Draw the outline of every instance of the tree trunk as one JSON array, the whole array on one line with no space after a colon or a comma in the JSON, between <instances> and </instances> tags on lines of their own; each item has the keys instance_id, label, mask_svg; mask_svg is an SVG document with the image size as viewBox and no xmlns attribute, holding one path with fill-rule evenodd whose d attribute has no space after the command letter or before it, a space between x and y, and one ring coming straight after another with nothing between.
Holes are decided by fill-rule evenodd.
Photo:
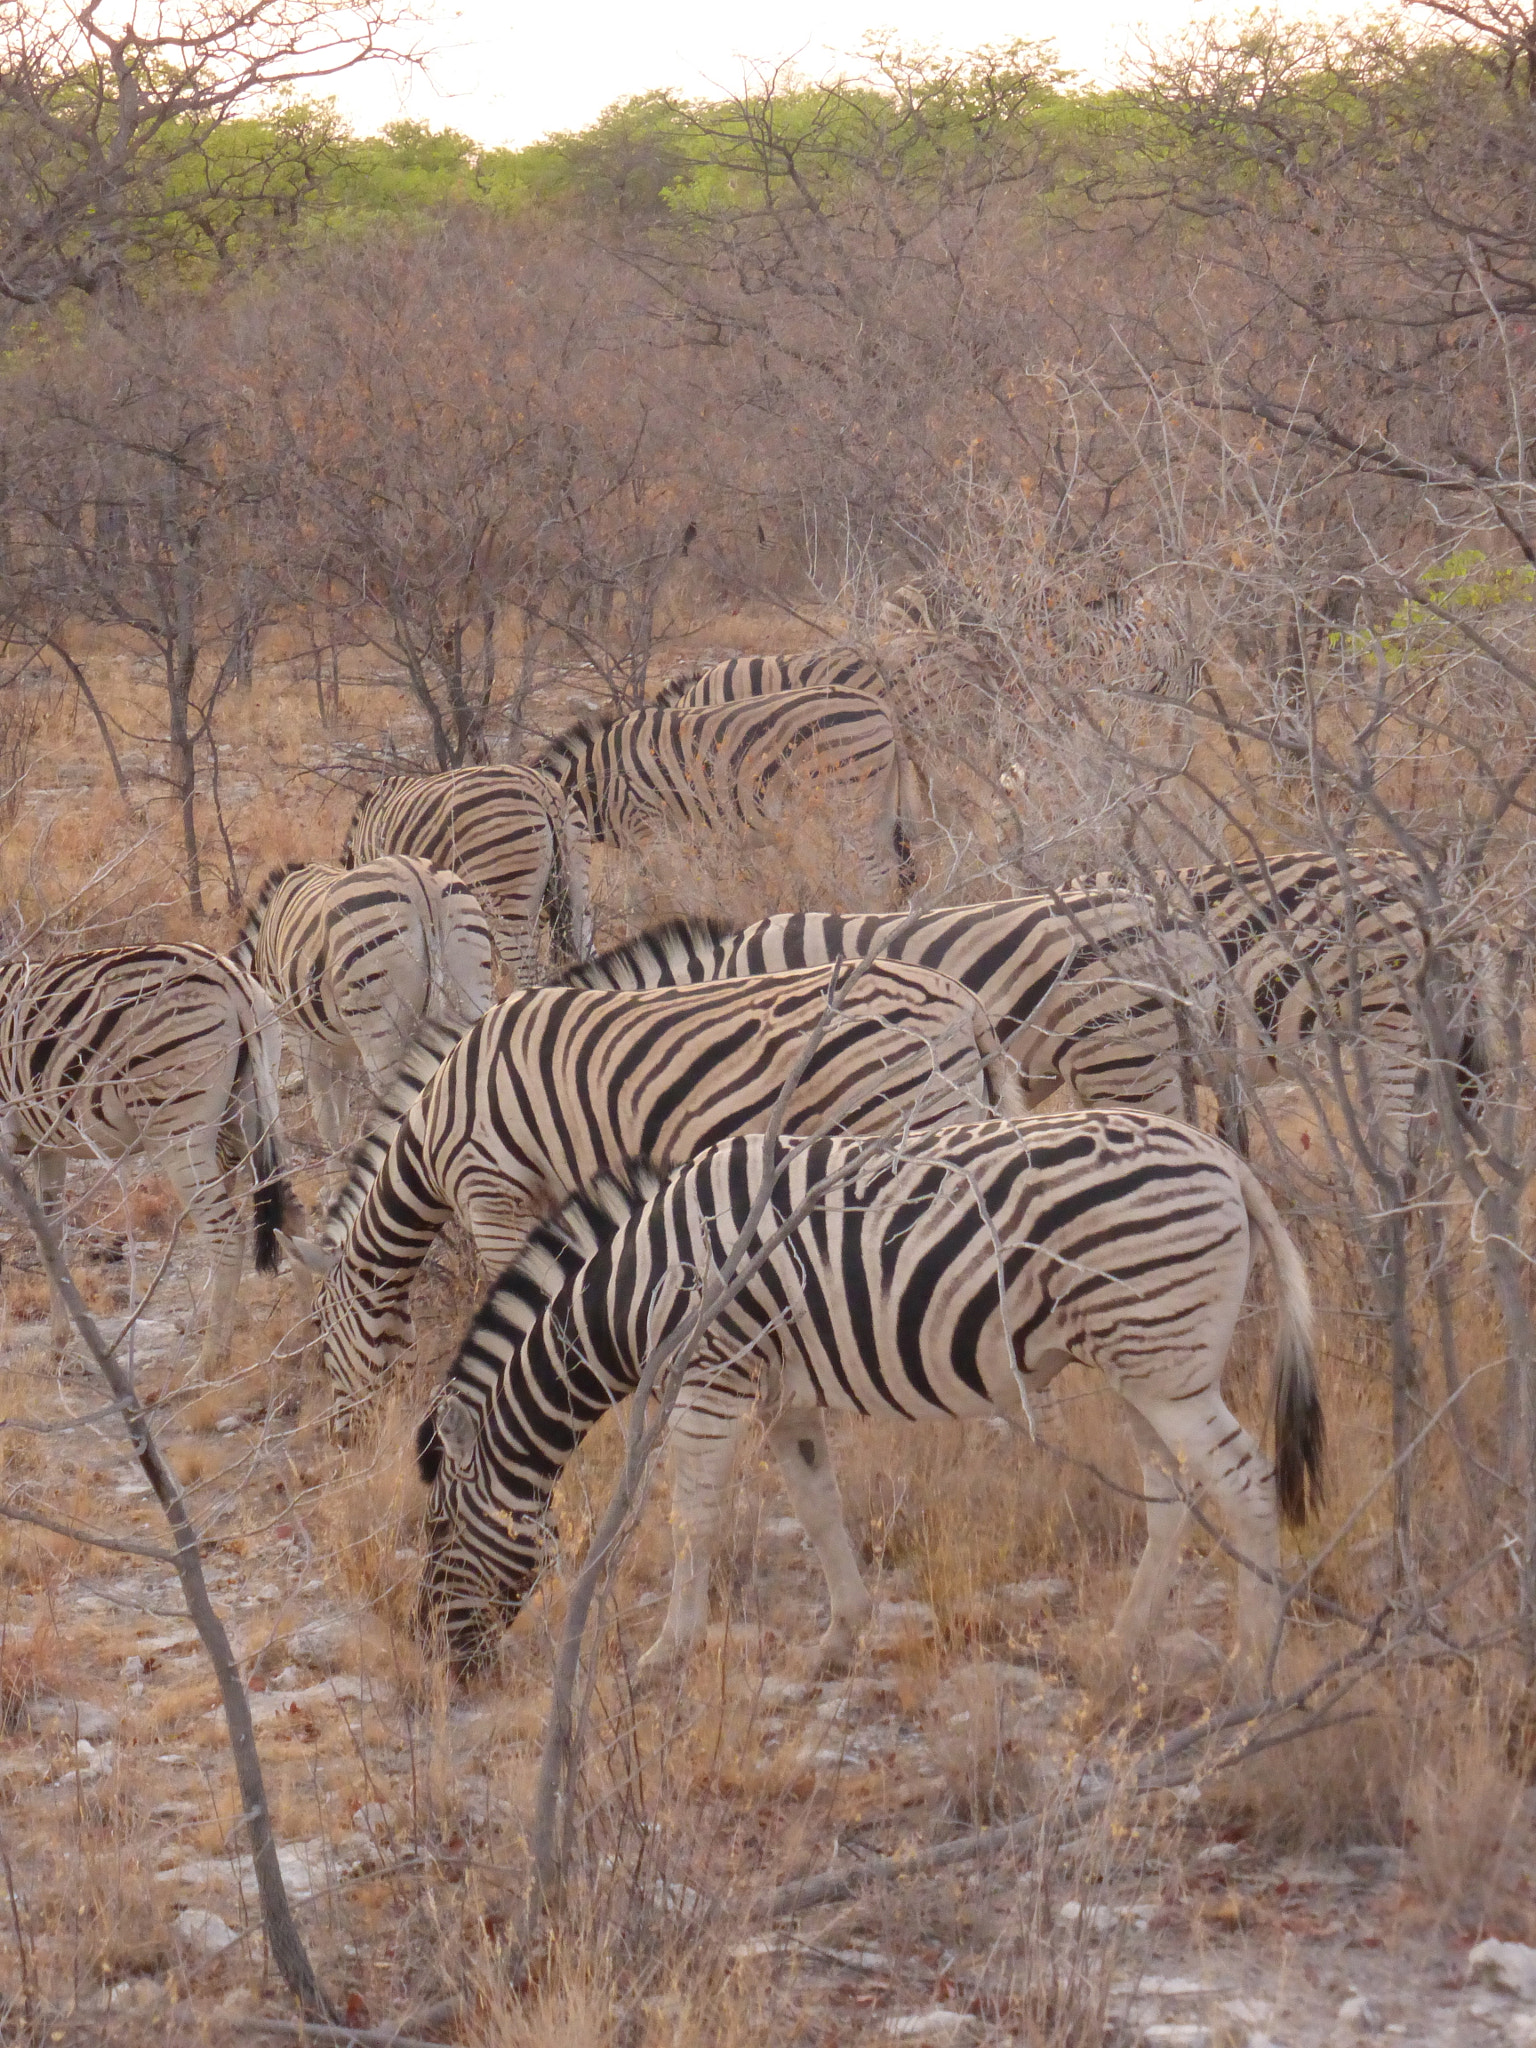
<instances>
[{"instance_id":1,"label":"tree trunk","mask_svg":"<svg viewBox=\"0 0 1536 2048\"><path fill-rule=\"evenodd\" d=\"M190 730L189 714L196 661L196 647L173 643L166 653L167 684L169 701L169 732L172 782L177 794L181 819L186 880L190 906L196 915L204 915L200 860L195 817L196 781L195 745Z\"/></svg>"}]
</instances>

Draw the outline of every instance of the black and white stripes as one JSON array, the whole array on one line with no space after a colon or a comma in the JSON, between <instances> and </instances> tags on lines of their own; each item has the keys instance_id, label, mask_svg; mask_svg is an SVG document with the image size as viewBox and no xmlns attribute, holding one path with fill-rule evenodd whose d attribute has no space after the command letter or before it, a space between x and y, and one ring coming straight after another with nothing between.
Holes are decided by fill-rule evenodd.
<instances>
[{"instance_id":1,"label":"black and white stripes","mask_svg":"<svg viewBox=\"0 0 1536 2048\"><path fill-rule=\"evenodd\" d=\"M1127 1404L1147 1480L1149 1540L1114 1634L1127 1650L1146 1633L1167 1590L1187 1517L1180 1486L1205 1497L1225 1523L1239 1557L1239 1643L1250 1672L1262 1665L1280 1621L1278 1519L1302 1520L1320 1482L1323 1425L1313 1372L1310 1296L1301 1262L1253 1174L1219 1142L1167 1120L1130 1112L1096 1112L930 1133L895 1146L829 1138L801 1146L747 1135L713 1147L664 1179L647 1167L596 1183L543 1226L486 1299L419 1439L420 1472L431 1489L420 1614L462 1668L482 1662L521 1602L547 1548L546 1508L557 1475L590 1426L633 1389L649 1351L681 1325L737 1256L740 1287L691 1349L674 1412L676 1575L660 1652L681 1651L698 1634L732 1453L748 1414L765 1399L786 1484L828 1570L835 1647L843 1649L869 1610L828 1468L800 1452L801 1418L830 1409L919 1420L996 1414L1023 1420L1031 1398L1071 1360L1096 1367ZM1220 1379L1247 1284L1251 1227L1265 1242L1278 1278L1274 1469L1224 1405ZM748 1216L765 1181L772 1193L755 1227Z\"/></svg>"},{"instance_id":2,"label":"black and white stripes","mask_svg":"<svg viewBox=\"0 0 1536 2048\"><path fill-rule=\"evenodd\" d=\"M73 955L35 966L15 960L0 968L0 1140L16 1157L36 1156L43 1206L58 1216L69 1157L115 1162L135 1154L170 1179L185 1210L209 1240L213 1269L212 1296L200 1362L204 1372L224 1366L243 1256L236 1173L249 1162L255 1177L255 1261L260 1271L276 1270L277 1237L288 1203L278 1139L277 1069L282 1040L275 1010L265 992L239 966L198 945L167 943ZM54 1301L53 1337L61 1345L67 1328L61 1305Z\"/></svg>"},{"instance_id":3,"label":"black and white stripes","mask_svg":"<svg viewBox=\"0 0 1536 2048\"><path fill-rule=\"evenodd\" d=\"M522 992L492 1010L453 1048L394 1131L367 1140L327 1224L328 1249L310 1248L306 1261L325 1275L316 1300L322 1360L342 1401L364 1398L408 1340L407 1290L432 1240L451 1214L469 1231L489 1272L504 1266L539 1215L600 1173L638 1152L676 1163L728 1134L766 1126L787 1080L806 1059L783 1125L790 1131L903 1132L1021 1108L981 1005L950 981L915 966L881 962L859 972L816 970L688 989L630 993L552 989Z\"/></svg>"},{"instance_id":4,"label":"black and white stripes","mask_svg":"<svg viewBox=\"0 0 1536 2048\"><path fill-rule=\"evenodd\" d=\"M274 869L262 882L230 957L253 974L277 1004L283 1021L301 1042L305 1071L320 1137L334 1149L349 1131L347 1081L360 1066L375 1094L385 1089L429 1023L453 1039L487 1010L494 996L495 960L487 921L473 893L458 876L408 856L387 855L348 870L325 862Z\"/></svg>"},{"instance_id":5,"label":"black and white stripes","mask_svg":"<svg viewBox=\"0 0 1536 2048\"><path fill-rule=\"evenodd\" d=\"M459 875L472 888L488 918L499 954L519 982L532 983L539 978L538 922L542 911L549 918L556 957L585 957L590 950L589 839L580 811L538 770L514 766L492 766L386 779L361 799L354 813L341 857L347 868L389 853L407 854Z\"/></svg>"},{"instance_id":6,"label":"black and white stripes","mask_svg":"<svg viewBox=\"0 0 1536 2048\"><path fill-rule=\"evenodd\" d=\"M627 849L666 827L780 836L802 830L814 817L847 853L860 895L872 902L888 902L896 886L909 880L907 847L900 817L900 762L892 719L886 707L860 689L801 689L703 710L654 709L575 727L552 742L538 764L559 781L581 807L594 836Z\"/></svg>"}]
</instances>

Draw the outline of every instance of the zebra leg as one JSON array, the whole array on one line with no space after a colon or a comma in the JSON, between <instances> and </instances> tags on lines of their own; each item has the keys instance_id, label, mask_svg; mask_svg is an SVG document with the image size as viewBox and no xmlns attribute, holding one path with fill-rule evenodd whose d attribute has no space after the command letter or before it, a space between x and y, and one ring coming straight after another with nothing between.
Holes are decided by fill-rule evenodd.
<instances>
[{"instance_id":1,"label":"zebra leg","mask_svg":"<svg viewBox=\"0 0 1536 2048\"><path fill-rule=\"evenodd\" d=\"M65 1243L64 1217L65 1213L64 1197L67 1166L66 1154L43 1146L36 1151L38 1199L62 1256ZM50 1284L50 1344L53 1355L57 1358L67 1348L72 1332L70 1319L58 1290Z\"/></svg>"},{"instance_id":2,"label":"zebra leg","mask_svg":"<svg viewBox=\"0 0 1536 2048\"><path fill-rule=\"evenodd\" d=\"M305 1036L303 1058L306 1085L320 1140L329 1152L336 1153L347 1141L351 1132L349 1068L341 1049L317 1037Z\"/></svg>"},{"instance_id":3,"label":"zebra leg","mask_svg":"<svg viewBox=\"0 0 1536 2048\"><path fill-rule=\"evenodd\" d=\"M244 1254L240 1192L241 1175L236 1168L221 1165L216 1131L204 1130L170 1151L161 1162L186 1212L208 1245L211 1269L204 1334L196 1369L200 1377L209 1378L226 1363L234 1329L237 1292Z\"/></svg>"},{"instance_id":4,"label":"zebra leg","mask_svg":"<svg viewBox=\"0 0 1536 2048\"><path fill-rule=\"evenodd\" d=\"M671 1426L673 1573L668 1610L660 1634L638 1663L637 1675L644 1678L663 1671L687 1655L707 1624L710 1572L718 1546L722 1520L722 1505L751 1402L719 1386L693 1381L680 1395Z\"/></svg>"},{"instance_id":5,"label":"zebra leg","mask_svg":"<svg viewBox=\"0 0 1536 2048\"><path fill-rule=\"evenodd\" d=\"M1236 1660L1241 1683L1260 1683L1281 1624L1279 1529L1272 1466L1227 1407L1214 1384L1203 1402L1154 1401L1138 1395L1131 1410L1150 1495L1169 1496L1169 1474L1178 1473L1186 1495L1214 1502L1238 1558ZM1159 1504L1148 1512L1149 1540L1130 1592L1114 1626L1115 1640L1129 1653L1146 1633L1169 1587L1187 1512L1180 1502L1173 1536L1174 1510Z\"/></svg>"},{"instance_id":6,"label":"zebra leg","mask_svg":"<svg viewBox=\"0 0 1536 2048\"><path fill-rule=\"evenodd\" d=\"M830 1676L848 1670L874 1603L864 1583L848 1532L820 1409L812 1407L787 1408L771 1423L767 1433L793 1507L819 1558L827 1585L830 1610L829 1625L818 1646L817 1669Z\"/></svg>"}]
</instances>

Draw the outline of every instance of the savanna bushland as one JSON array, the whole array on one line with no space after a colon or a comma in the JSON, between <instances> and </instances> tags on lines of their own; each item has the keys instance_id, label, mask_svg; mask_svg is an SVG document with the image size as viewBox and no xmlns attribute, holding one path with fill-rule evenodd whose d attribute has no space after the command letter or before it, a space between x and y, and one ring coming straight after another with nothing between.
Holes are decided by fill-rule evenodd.
<instances>
[{"instance_id":1,"label":"savanna bushland","mask_svg":"<svg viewBox=\"0 0 1536 2048\"><path fill-rule=\"evenodd\" d=\"M0 2039L58 2042L280 2038L301 2000L350 2035L475 2043L1252 2042L1530 2040L1529 2008L1468 1974L1479 1941L1536 1942L1536 1293L1529 1268L1536 1087L1530 1059L1536 738L1536 17L1518 0L1418 3L1347 28L1261 18L1196 28L1091 90L1026 44L949 59L875 42L826 81L765 72L717 102L653 94L521 151L408 125L354 137L325 98L328 75L410 36L386 8L246 0L128 27L16 0L0 9L0 850L6 958L177 937L223 948L269 865L336 856L355 798L379 773L535 758L548 736L726 656L847 644L881 665L906 754L919 905L982 903L1107 870L1166 904L1169 868L1302 850L1387 849L1407 862L1421 943L1395 965L1418 1048L1408 1140L1384 1113L1361 1019L1335 1007L1270 1070L1242 1058L1240 1002L1187 1004L1192 1114L1241 1138L1304 1254L1318 1305L1328 1503L1287 1548L1288 1625L1262 1704L1235 1698L1223 1664L1233 1563L1209 1526L1195 1532L1167 1626L1130 1674L1105 1669L1102 1642L1140 1546L1140 1474L1102 1385L1069 1371L1038 1443L993 1425L846 1424L832 1431L849 1522L880 1606L851 1678L816 1680L821 1578L761 1452L742 1471L706 1649L664 1686L634 1684L671 1568L662 1470L597 1593L563 1755L553 1885L534 1886L531 1829L569 1592L622 1464L628 1417L600 1425L560 1484L560 1554L489 1678L456 1685L412 1632L423 1506L415 1426L484 1284L467 1241L444 1236L417 1290L415 1355L363 1432L333 1437L296 1278L249 1278L225 1370L196 1375L198 1248L156 1172L76 1165L65 1248L82 1315L121 1370L50 1354L44 1254L14 1206L0 1240ZM594 861L599 945L665 916L857 908L833 817L810 809L769 841L669 837ZM225 1712L244 1697L299 1955L273 1954ZM1262 1261L1228 1372L1234 1406L1262 1429L1271 1333ZM313 1209L337 1181L293 1077L282 1097L295 1185ZM222 1674L189 1615L166 1503L181 1517L231 1648ZM1307 980L1305 950L1278 963L1283 995Z\"/></svg>"}]
</instances>

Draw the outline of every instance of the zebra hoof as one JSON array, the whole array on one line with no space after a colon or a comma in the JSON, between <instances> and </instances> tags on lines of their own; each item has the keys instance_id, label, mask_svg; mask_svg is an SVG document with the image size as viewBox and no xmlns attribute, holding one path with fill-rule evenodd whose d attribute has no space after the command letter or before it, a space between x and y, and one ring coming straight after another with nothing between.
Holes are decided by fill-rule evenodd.
<instances>
[{"instance_id":1,"label":"zebra hoof","mask_svg":"<svg viewBox=\"0 0 1536 2048\"><path fill-rule=\"evenodd\" d=\"M815 1675L822 1680L846 1676L853 1666L859 1641L853 1631L839 1624L833 1624L818 1644L813 1667Z\"/></svg>"}]
</instances>

